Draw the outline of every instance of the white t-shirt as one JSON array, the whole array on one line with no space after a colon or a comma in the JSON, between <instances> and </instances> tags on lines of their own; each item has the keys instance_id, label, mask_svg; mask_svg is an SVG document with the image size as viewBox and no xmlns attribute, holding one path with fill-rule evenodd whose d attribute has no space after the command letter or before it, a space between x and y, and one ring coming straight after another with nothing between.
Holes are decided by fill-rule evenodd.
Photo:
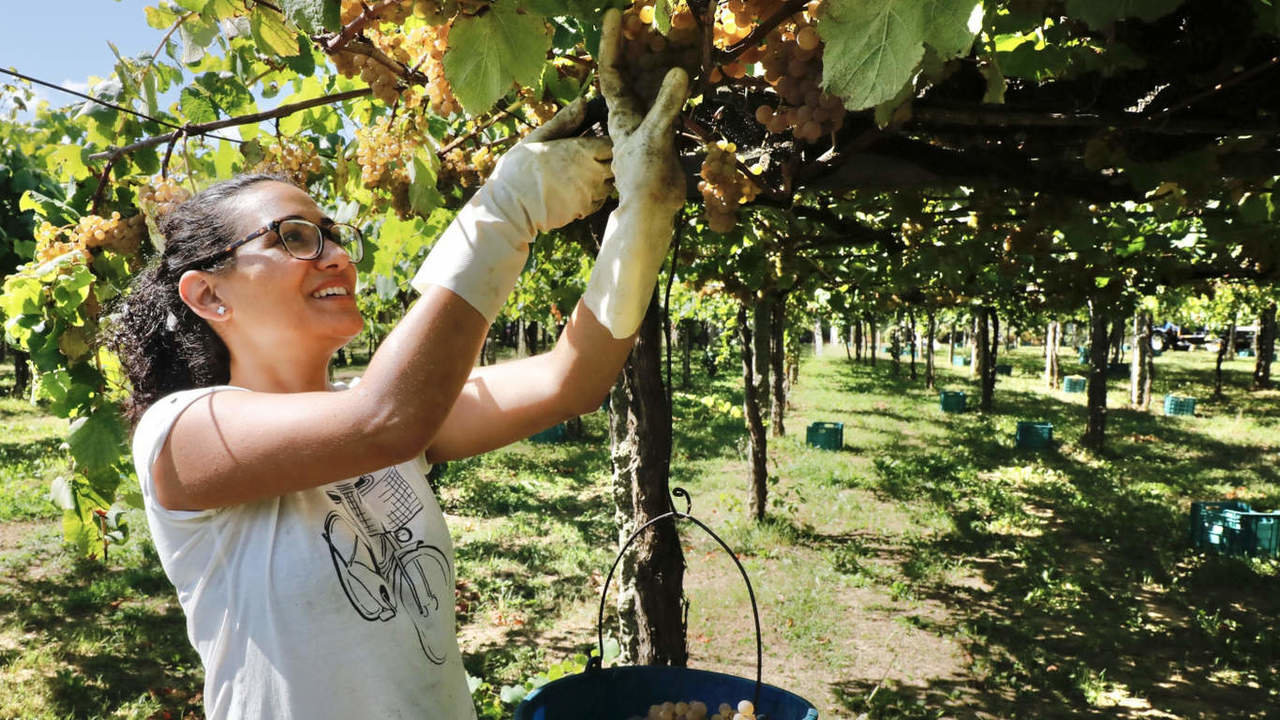
<instances>
[{"instance_id":1,"label":"white t-shirt","mask_svg":"<svg viewBox=\"0 0 1280 720\"><path fill-rule=\"evenodd\" d=\"M175 393L156 402L141 418L133 439L133 456L156 549L186 616L189 639L201 657L206 672L204 698L207 717L217 720L399 718L418 720L468 720L476 717L456 639L454 608L454 554L444 517L426 479L426 461L409 462L350 479L269 499L207 511L172 511L156 502L150 471L177 417L196 399L210 393L244 389L220 385Z\"/></svg>"}]
</instances>

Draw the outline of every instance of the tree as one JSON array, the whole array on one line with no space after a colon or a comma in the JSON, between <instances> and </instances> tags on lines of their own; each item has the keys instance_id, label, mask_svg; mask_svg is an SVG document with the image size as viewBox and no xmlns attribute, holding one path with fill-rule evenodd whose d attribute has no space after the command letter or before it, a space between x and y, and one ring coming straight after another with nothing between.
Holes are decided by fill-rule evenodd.
<instances>
[{"instance_id":1,"label":"tree","mask_svg":"<svg viewBox=\"0 0 1280 720\"><path fill-rule=\"evenodd\" d=\"M1277 302L1273 299L1265 300L1259 315L1256 348L1256 359L1252 382L1252 389L1257 390L1269 389L1272 385L1271 380L1271 366L1274 361L1275 353Z\"/></svg>"}]
</instances>

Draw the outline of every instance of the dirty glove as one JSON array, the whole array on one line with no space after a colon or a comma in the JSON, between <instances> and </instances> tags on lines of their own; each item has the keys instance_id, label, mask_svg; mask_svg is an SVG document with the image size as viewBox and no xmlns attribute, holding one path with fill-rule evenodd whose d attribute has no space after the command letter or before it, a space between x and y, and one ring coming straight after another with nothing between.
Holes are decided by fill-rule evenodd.
<instances>
[{"instance_id":1,"label":"dirty glove","mask_svg":"<svg viewBox=\"0 0 1280 720\"><path fill-rule=\"evenodd\" d=\"M611 191L610 142L603 138L564 138L582 124L587 105L579 98L506 152L496 165L490 177L461 210L436 243L411 283L421 293L430 285L440 285L456 293L492 322L503 307L527 258L531 241L538 233L560 227L597 210Z\"/></svg>"},{"instance_id":2,"label":"dirty glove","mask_svg":"<svg viewBox=\"0 0 1280 720\"><path fill-rule=\"evenodd\" d=\"M583 296L584 304L616 339L630 337L640 327L672 237L675 214L684 204L685 184L675 153L673 124L685 100L688 86L688 74L680 67L669 70L653 106L645 115L625 86L616 65L620 40L620 12L612 9L605 14L598 64L601 91L609 106L609 134L613 143L612 165L620 204L608 219L596 263Z\"/></svg>"}]
</instances>

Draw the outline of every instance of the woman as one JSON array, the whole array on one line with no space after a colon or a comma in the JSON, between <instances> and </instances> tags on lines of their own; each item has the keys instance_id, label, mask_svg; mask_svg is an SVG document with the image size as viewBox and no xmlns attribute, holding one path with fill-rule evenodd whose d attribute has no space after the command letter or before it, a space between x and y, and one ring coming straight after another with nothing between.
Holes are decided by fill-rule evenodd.
<instances>
[{"instance_id":1,"label":"woman","mask_svg":"<svg viewBox=\"0 0 1280 720\"><path fill-rule=\"evenodd\" d=\"M115 342L133 385L134 457L157 550L187 616L189 636L206 668L204 703L211 718L474 718L453 624L453 547L424 475L426 463L478 454L598 406L629 352L670 239L674 214L683 202L683 183L674 161L672 126L688 84L683 72L672 71L654 108L642 118L612 67L618 44L618 12L605 16L600 67L612 142L563 137L582 121L582 104L574 104L510 151L435 246L413 284L422 294L376 352L360 382L347 389L326 384L328 361L363 326L353 298L359 233L329 220L303 191L267 176L247 176L212 186L175 210L163 220L164 252L137 280L120 314ZM508 295L535 235L589 213L602 202L611 173L619 195L587 291L554 349L544 356L478 369L472 367L489 325Z\"/></svg>"}]
</instances>

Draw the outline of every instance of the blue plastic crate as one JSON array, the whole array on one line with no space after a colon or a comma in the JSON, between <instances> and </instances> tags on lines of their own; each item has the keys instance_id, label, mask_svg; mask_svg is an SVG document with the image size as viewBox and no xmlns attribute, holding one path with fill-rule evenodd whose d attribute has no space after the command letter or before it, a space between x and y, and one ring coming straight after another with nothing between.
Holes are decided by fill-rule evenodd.
<instances>
[{"instance_id":1,"label":"blue plastic crate","mask_svg":"<svg viewBox=\"0 0 1280 720\"><path fill-rule=\"evenodd\" d=\"M953 366L958 366L963 367L971 365L971 358L966 355L957 355L952 358L952 362Z\"/></svg>"},{"instance_id":2,"label":"blue plastic crate","mask_svg":"<svg viewBox=\"0 0 1280 720\"><path fill-rule=\"evenodd\" d=\"M1063 383L1063 390L1067 393L1084 393L1087 386L1086 378L1082 376L1073 376L1065 376Z\"/></svg>"},{"instance_id":3,"label":"blue plastic crate","mask_svg":"<svg viewBox=\"0 0 1280 720\"><path fill-rule=\"evenodd\" d=\"M707 705L710 716L722 702L736 705L739 700L754 698L756 681L721 673L677 667L641 667L622 667L587 671L551 682L531 692L516 709L513 720L620 720L634 716L644 717L650 706L667 702L700 701ZM766 717L770 720L818 720L818 711L810 702L791 692L763 683L755 710L757 717Z\"/></svg>"},{"instance_id":4,"label":"blue plastic crate","mask_svg":"<svg viewBox=\"0 0 1280 720\"><path fill-rule=\"evenodd\" d=\"M959 391L942 391L940 394L940 408L943 412L954 413L964 412L966 409L966 393Z\"/></svg>"},{"instance_id":5,"label":"blue plastic crate","mask_svg":"<svg viewBox=\"0 0 1280 720\"><path fill-rule=\"evenodd\" d=\"M1052 431L1053 427L1051 423L1039 421L1018 421L1015 437L1015 443L1018 448L1031 449L1046 449L1052 445Z\"/></svg>"},{"instance_id":6,"label":"blue plastic crate","mask_svg":"<svg viewBox=\"0 0 1280 720\"><path fill-rule=\"evenodd\" d=\"M564 442L567 438L567 429L563 423L561 423L528 437L530 441L536 443L559 443Z\"/></svg>"},{"instance_id":7,"label":"blue plastic crate","mask_svg":"<svg viewBox=\"0 0 1280 720\"><path fill-rule=\"evenodd\" d=\"M1189 521L1190 541L1196 548L1229 554L1274 557L1280 554L1280 512L1255 512L1247 503L1237 500L1196 502L1192 502Z\"/></svg>"},{"instance_id":8,"label":"blue plastic crate","mask_svg":"<svg viewBox=\"0 0 1280 720\"><path fill-rule=\"evenodd\" d=\"M806 430L806 444L811 446L829 450L840 450L843 446L843 423L835 422L816 422L809 425Z\"/></svg>"},{"instance_id":9,"label":"blue plastic crate","mask_svg":"<svg viewBox=\"0 0 1280 720\"><path fill-rule=\"evenodd\" d=\"M1227 529L1222 512L1228 509L1247 512L1252 509L1246 502L1235 500L1191 502L1189 522L1189 534L1191 545L1200 549L1224 550L1225 536Z\"/></svg>"},{"instance_id":10,"label":"blue plastic crate","mask_svg":"<svg viewBox=\"0 0 1280 720\"><path fill-rule=\"evenodd\" d=\"M1174 395L1170 394L1165 396L1164 403L1164 415L1183 416L1194 416L1195 412L1196 400L1195 398Z\"/></svg>"},{"instance_id":11,"label":"blue plastic crate","mask_svg":"<svg viewBox=\"0 0 1280 720\"><path fill-rule=\"evenodd\" d=\"M1248 358L1255 357L1255 351L1250 348L1237 351L1236 356L1239 358Z\"/></svg>"}]
</instances>

